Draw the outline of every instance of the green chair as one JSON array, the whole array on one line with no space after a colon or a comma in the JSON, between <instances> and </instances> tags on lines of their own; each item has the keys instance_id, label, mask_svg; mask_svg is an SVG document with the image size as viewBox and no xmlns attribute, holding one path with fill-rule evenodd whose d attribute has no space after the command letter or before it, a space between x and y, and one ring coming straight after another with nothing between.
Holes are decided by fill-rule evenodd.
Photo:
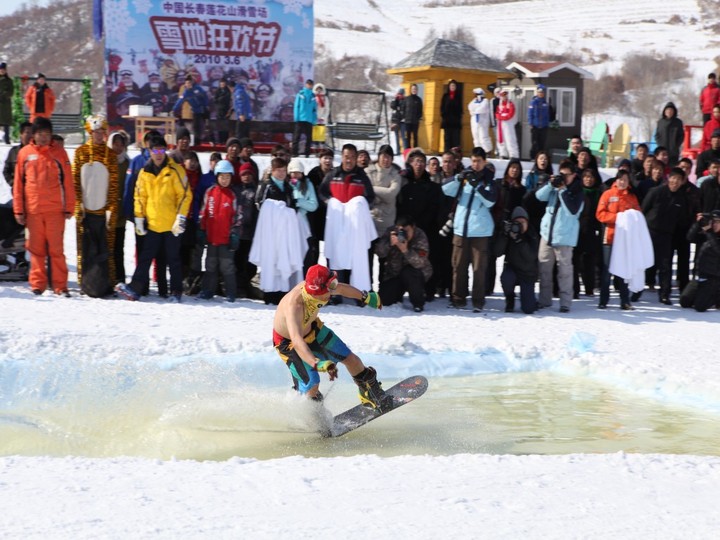
<instances>
[{"instance_id":1,"label":"green chair","mask_svg":"<svg viewBox=\"0 0 720 540\"><path fill-rule=\"evenodd\" d=\"M591 150L592 154L596 157L599 164L605 164L606 162L608 147L608 127L606 123L601 121L597 123L593 129L590 140L586 142L586 146Z\"/></svg>"}]
</instances>

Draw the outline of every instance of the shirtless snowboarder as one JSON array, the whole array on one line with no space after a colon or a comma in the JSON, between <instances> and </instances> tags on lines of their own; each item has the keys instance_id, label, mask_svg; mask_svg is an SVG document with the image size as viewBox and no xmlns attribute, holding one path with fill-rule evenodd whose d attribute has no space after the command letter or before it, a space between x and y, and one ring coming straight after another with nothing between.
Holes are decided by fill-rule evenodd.
<instances>
[{"instance_id":1,"label":"shirtless snowboarder","mask_svg":"<svg viewBox=\"0 0 720 540\"><path fill-rule=\"evenodd\" d=\"M308 269L305 281L297 285L283 297L275 313L273 328L273 342L277 351L290 370L296 390L315 400L322 401L322 395L319 391L319 372L327 372L331 381L338 377L336 362L342 362L359 388L359 396L362 403L375 408L391 405L393 399L386 395L377 379L375 369L364 365L360 358L351 351L343 341L318 318L319 309L326 305L333 294L361 301L372 308L381 309L381 300L376 292L361 291L347 284L338 282L336 273L321 265L314 265Z\"/></svg>"}]
</instances>

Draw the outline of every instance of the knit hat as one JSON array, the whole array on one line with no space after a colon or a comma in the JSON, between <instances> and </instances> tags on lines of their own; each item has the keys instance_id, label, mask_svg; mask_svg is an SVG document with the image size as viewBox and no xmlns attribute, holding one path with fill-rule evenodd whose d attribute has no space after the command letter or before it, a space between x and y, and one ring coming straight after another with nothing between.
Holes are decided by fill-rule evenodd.
<instances>
[{"instance_id":1,"label":"knit hat","mask_svg":"<svg viewBox=\"0 0 720 540\"><path fill-rule=\"evenodd\" d=\"M312 296L321 296L328 293L329 289L334 289L337 285L337 275L335 271L331 271L327 267L317 264L310 267L307 272L304 285L305 291Z\"/></svg>"},{"instance_id":2,"label":"knit hat","mask_svg":"<svg viewBox=\"0 0 720 540\"><path fill-rule=\"evenodd\" d=\"M0 69L7 69L7 64L4 62L0 62Z\"/></svg>"},{"instance_id":3,"label":"knit hat","mask_svg":"<svg viewBox=\"0 0 720 540\"><path fill-rule=\"evenodd\" d=\"M401 87L397 90L397 94L401 95L405 95L405 89Z\"/></svg>"},{"instance_id":4,"label":"knit hat","mask_svg":"<svg viewBox=\"0 0 720 540\"><path fill-rule=\"evenodd\" d=\"M302 163L299 159L295 158L293 158L289 163L287 169L288 174L292 173L293 172L299 172L304 174L304 168Z\"/></svg>"},{"instance_id":5,"label":"knit hat","mask_svg":"<svg viewBox=\"0 0 720 540\"><path fill-rule=\"evenodd\" d=\"M244 174L248 173L254 177L254 170L251 163L250 162L246 162L241 165L239 169L239 176L241 176Z\"/></svg>"},{"instance_id":6,"label":"knit hat","mask_svg":"<svg viewBox=\"0 0 720 540\"><path fill-rule=\"evenodd\" d=\"M227 140L226 144L226 148L228 148L234 145L240 146L241 147L240 139L239 139L235 137L231 137Z\"/></svg>"},{"instance_id":7,"label":"knit hat","mask_svg":"<svg viewBox=\"0 0 720 540\"><path fill-rule=\"evenodd\" d=\"M521 206L516 206L511 215L511 220L514 220L518 218L523 218L529 221L529 217L527 211Z\"/></svg>"}]
</instances>

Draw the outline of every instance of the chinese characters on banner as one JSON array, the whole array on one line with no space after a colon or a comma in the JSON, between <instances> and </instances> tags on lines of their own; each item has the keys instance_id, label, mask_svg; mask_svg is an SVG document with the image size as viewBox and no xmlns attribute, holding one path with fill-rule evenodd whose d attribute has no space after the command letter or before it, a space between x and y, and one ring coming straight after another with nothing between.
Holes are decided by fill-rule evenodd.
<instances>
[{"instance_id":1,"label":"chinese characters on banner","mask_svg":"<svg viewBox=\"0 0 720 540\"><path fill-rule=\"evenodd\" d=\"M106 90L108 117L111 125L132 133L133 120L123 119L132 104L152 106L153 116L183 116L187 110L207 104L203 113L208 120L202 140L219 139L214 120L222 120L231 125L237 116L232 104L234 96L242 105L244 117L270 121L292 121L294 98L307 78L312 78L313 60L313 0L267 0L258 5L240 0L177 2L150 0L104 0L104 24L106 35ZM194 101L183 99L188 76L192 77L193 94L201 98ZM228 89L231 95L229 112L226 98Z\"/></svg>"}]
</instances>

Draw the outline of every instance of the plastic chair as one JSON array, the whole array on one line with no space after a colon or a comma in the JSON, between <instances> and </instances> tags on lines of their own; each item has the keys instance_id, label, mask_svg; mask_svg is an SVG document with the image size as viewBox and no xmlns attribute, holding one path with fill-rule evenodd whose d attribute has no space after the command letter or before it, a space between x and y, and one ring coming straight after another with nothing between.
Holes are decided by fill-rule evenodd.
<instances>
[{"instance_id":1,"label":"plastic chair","mask_svg":"<svg viewBox=\"0 0 720 540\"><path fill-rule=\"evenodd\" d=\"M606 166L609 167L614 167L615 158L628 159L630 155L630 132L629 127L625 122L617 128L611 141L608 146Z\"/></svg>"},{"instance_id":2,"label":"plastic chair","mask_svg":"<svg viewBox=\"0 0 720 540\"><path fill-rule=\"evenodd\" d=\"M604 122L598 122L593 129L590 140L588 141L586 146L590 149L592 153L597 159L599 163L605 163L608 146L608 125Z\"/></svg>"}]
</instances>

